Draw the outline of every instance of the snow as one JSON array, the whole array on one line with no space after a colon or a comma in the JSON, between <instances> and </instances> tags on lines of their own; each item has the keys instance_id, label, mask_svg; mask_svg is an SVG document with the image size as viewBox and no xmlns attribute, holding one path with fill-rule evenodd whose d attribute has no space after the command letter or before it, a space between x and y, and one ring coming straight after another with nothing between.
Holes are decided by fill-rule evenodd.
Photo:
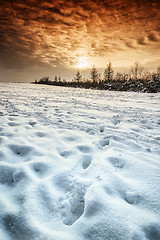
<instances>
[{"instance_id":1,"label":"snow","mask_svg":"<svg viewBox=\"0 0 160 240\"><path fill-rule=\"evenodd\" d=\"M160 134L160 93L152 94L128 92L113 92L26 84L0 83L0 239L5 240L141 240L160 240Z\"/></svg>"}]
</instances>

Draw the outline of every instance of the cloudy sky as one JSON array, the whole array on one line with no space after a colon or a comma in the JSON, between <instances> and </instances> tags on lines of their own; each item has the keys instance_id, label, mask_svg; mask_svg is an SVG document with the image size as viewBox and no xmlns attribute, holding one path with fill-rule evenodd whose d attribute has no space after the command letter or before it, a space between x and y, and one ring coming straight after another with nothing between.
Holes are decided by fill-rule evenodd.
<instances>
[{"instance_id":1,"label":"cloudy sky","mask_svg":"<svg viewBox=\"0 0 160 240\"><path fill-rule=\"evenodd\" d=\"M138 60L143 66L153 71L160 65L160 0L59 0L1 0L0 13L0 81L32 81L44 76L49 76L52 78L56 75L60 75L65 79L73 77L77 69L87 72L94 65L101 70L111 61L114 68L118 70L126 70Z\"/></svg>"}]
</instances>

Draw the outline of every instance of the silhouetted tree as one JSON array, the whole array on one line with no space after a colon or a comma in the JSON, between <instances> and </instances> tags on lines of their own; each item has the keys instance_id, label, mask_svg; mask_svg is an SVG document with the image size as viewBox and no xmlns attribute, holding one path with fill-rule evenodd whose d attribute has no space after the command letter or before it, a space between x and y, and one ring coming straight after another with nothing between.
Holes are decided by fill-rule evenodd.
<instances>
[{"instance_id":1,"label":"silhouetted tree","mask_svg":"<svg viewBox=\"0 0 160 240\"><path fill-rule=\"evenodd\" d=\"M98 82L98 79L99 75L98 70L94 67L96 66L93 66L90 73L92 81L94 84Z\"/></svg>"},{"instance_id":2,"label":"silhouetted tree","mask_svg":"<svg viewBox=\"0 0 160 240\"><path fill-rule=\"evenodd\" d=\"M59 77L55 76L54 81L57 82L58 82L58 78Z\"/></svg>"},{"instance_id":3,"label":"silhouetted tree","mask_svg":"<svg viewBox=\"0 0 160 240\"><path fill-rule=\"evenodd\" d=\"M108 81L112 81L113 79L114 70L113 70L111 62L108 63L110 64L108 64L106 69L104 71L104 81L107 82Z\"/></svg>"},{"instance_id":4,"label":"silhouetted tree","mask_svg":"<svg viewBox=\"0 0 160 240\"><path fill-rule=\"evenodd\" d=\"M136 79L141 78L142 74L144 70L144 67L142 66L137 62L136 61L132 67L131 65L131 69L130 72L131 70L131 75L132 75L134 80L138 80Z\"/></svg>"},{"instance_id":5,"label":"silhouetted tree","mask_svg":"<svg viewBox=\"0 0 160 240\"><path fill-rule=\"evenodd\" d=\"M80 73L78 69L78 72L76 74L75 80L78 84L80 81L81 83L82 77Z\"/></svg>"},{"instance_id":6,"label":"silhouetted tree","mask_svg":"<svg viewBox=\"0 0 160 240\"><path fill-rule=\"evenodd\" d=\"M59 75L58 80L59 84L61 81L61 77Z\"/></svg>"}]
</instances>

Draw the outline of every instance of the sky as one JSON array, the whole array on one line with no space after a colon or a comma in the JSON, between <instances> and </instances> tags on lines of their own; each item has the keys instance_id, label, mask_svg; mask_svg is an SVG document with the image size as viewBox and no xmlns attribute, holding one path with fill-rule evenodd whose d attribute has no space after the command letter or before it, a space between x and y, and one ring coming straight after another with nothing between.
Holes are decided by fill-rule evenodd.
<instances>
[{"instance_id":1,"label":"sky","mask_svg":"<svg viewBox=\"0 0 160 240\"><path fill-rule=\"evenodd\" d=\"M113 68L117 71L122 71L127 72L131 66L137 61L150 71L155 71L160 64L160 0L63 0L26 0L1 0L0 9L0 81L17 81L21 82L26 81L31 82L44 76L48 76L52 79L56 75L66 79L72 79L78 70L86 76L94 65L102 73L108 62L112 62Z\"/></svg>"}]
</instances>

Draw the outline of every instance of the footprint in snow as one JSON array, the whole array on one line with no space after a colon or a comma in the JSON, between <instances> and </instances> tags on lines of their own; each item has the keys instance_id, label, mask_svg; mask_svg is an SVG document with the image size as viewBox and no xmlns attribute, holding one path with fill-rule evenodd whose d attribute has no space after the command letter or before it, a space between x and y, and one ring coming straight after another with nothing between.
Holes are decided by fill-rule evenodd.
<instances>
[{"instance_id":1,"label":"footprint in snow","mask_svg":"<svg viewBox=\"0 0 160 240\"><path fill-rule=\"evenodd\" d=\"M14 117L18 117L19 115L14 113L13 114L9 114L9 116Z\"/></svg>"},{"instance_id":2,"label":"footprint in snow","mask_svg":"<svg viewBox=\"0 0 160 240\"><path fill-rule=\"evenodd\" d=\"M116 157L110 157L106 159L116 168L123 168L125 165L125 161L123 159Z\"/></svg>"},{"instance_id":3,"label":"footprint in snow","mask_svg":"<svg viewBox=\"0 0 160 240\"><path fill-rule=\"evenodd\" d=\"M62 207L62 213L63 223L66 225L70 226L79 219L84 212L85 204L84 197L85 191L79 187L80 188L76 187L78 188L73 189L73 191L69 192L66 196L66 200L65 198L62 202L61 209Z\"/></svg>"},{"instance_id":4,"label":"footprint in snow","mask_svg":"<svg viewBox=\"0 0 160 240\"><path fill-rule=\"evenodd\" d=\"M15 122L9 122L8 125L12 127L17 126L21 125L20 124Z\"/></svg>"},{"instance_id":5,"label":"footprint in snow","mask_svg":"<svg viewBox=\"0 0 160 240\"><path fill-rule=\"evenodd\" d=\"M118 115L114 115L111 119L111 122L115 125L119 124L121 121L119 116Z\"/></svg>"},{"instance_id":6,"label":"footprint in snow","mask_svg":"<svg viewBox=\"0 0 160 240\"><path fill-rule=\"evenodd\" d=\"M83 169L87 169L90 165L92 160L91 156L88 155L84 155L82 158L82 165Z\"/></svg>"},{"instance_id":7,"label":"footprint in snow","mask_svg":"<svg viewBox=\"0 0 160 240\"><path fill-rule=\"evenodd\" d=\"M125 195L125 200L130 204L136 205L137 204L144 199L143 198L141 195L137 194L134 192L126 192Z\"/></svg>"},{"instance_id":8,"label":"footprint in snow","mask_svg":"<svg viewBox=\"0 0 160 240\"><path fill-rule=\"evenodd\" d=\"M65 150L67 151L61 151L60 154L62 157L66 158L73 154L73 153L74 152L70 151Z\"/></svg>"},{"instance_id":9,"label":"footprint in snow","mask_svg":"<svg viewBox=\"0 0 160 240\"><path fill-rule=\"evenodd\" d=\"M9 119L8 117L9 121L15 121L17 119L14 117L9 117Z\"/></svg>"},{"instance_id":10,"label":"footprint in snow","mask_svg":"<svg viewBox=\"0 0 160 240\"><path fill-rule=\"evenodd\" d=\"M76 147L83 153L87 153L92 152L91 148L87 146L83 145L80 145Z\"/></svg>"},{"instance_id":11,"label":"footprint in snow","mask_svg":"<svg viewBox=\"0 0 160 240\"><path fill-rule=\"evenodd\" d=\"M23 180L25 180L26 183L29 179L29 175L28 177L26 173L24 170L15 168L15 167L10 166L6 165L2 165L1 167L0 165L0 183L4 185L11 186L9 187L17 186L15 185Z\"/></svg>"},{"instance_id":12,"label":"footprint in snow","mask_svg":"<svg viewBox=\"0 0 160 240\"><path fill-rule=\"evenodd\" d=\"M109 143L110 140L106 138L105 140L105 138L100 140L99 140L98 144L100 148L102 148L108 145L109 145L110 141Z\"/></svg>"},{"instance_id":13,"label":"footprint in snow","mask_svg":"<svg viewBox=\"0 0 160 240\"><path fill-rule=\"evenodd\" d=\"M73 176L70 175L66 173L65 174L61 174L56 176L53 178L54 184L58 188L63 191L63 197L59 199L61 212L62 220L64 224L69 226L71 225L79 219L83 213L84 212L85 204L84 198L86 190L86 186L85 186L80 183L75 183Z\"/></svg>"},{"instance_id":14,"label":"footprint in snow","mask_svg":"<svg viewBox=\"0 0 160 240\"><path fill-rule=\"evenodd\" d=\"M42 138L46 136L46 133L44 132L36 132L35 135L36 135L41 138Z\"/></svg>"},{"instance_id":15,"label":"footprint in snow","mask_svg":"<svg viewBox=\"0 0 160 240\"><path fill-rule=\"evenodd\" d=\"M36 121L29 121L29 126L30 124L33 128L37 123Z\"/></svg>"},{"instance_id":16,"label":"footprint in snow","mask_svg":"<svg viewBox=\"0 0 160 240\"><path fill-rule=\"evenodd\" d=\"M95 129L91 128L87 128L86 131L88 133L91 135L94 135L95 133Z\"/></svg>"},{"instance_id":17,"label":"footprint in snow","mask_svg":"<svg viewBox=\"0 0 160 240\"><path fill-rule=\"evenodd\" d=\"M11 149L13 153L17 155L22 157L26 156L32 151L32 147L24 145L16 145L13 144L9 145L10 150Z\"/></svg>"},{"instance_id":18,"label":"footprint in snow","mask_svg":"<svg viewBox=\"0 0 160 240\"><path fill-rule=\"evenodd\" d=\"M30 226L23 215L24 214L18 213L19 214L10 213L6 213L2 218L2 223L4 226L4 228L8 231L11 238L12 239L21 240L21 239L25 240L32 239L38 239L39 233L37 232L36 234L35 230L32 229L32 226Z\"/></svg>"},{"instance_id":19,"label":"footprint in snow","mask_svg":"<svg viewBox=\"0 0 160 240\"><path fill-rule=\"evenodd\" d=\"M147 239L154 240L160 240L160 224L154 223L152 224L151 224L147 226L146 225L143 229L145 234L147 238Z\"/></svg>"},{"instance_id":20,"label":"footprint in snow","mask_svg":"<svg viewBox=\"0 0 160 240\"><path fill-rule=\"evenodd\" d=\"M5 165L1 165L0 168L0 184L6 185L9 186L13 186L14 182L13 179L13 175L15 171L15 168Z\"/></svg>"},{"instance_id":21,"label":"footprint in snow","mask_svg":"<svg viewBox=\"0 0 160 240\"><path fill-rule=\"evenodd\" d=\"M105 131L105 127L103 126L104 125L100 126L99 130L101 133Z\"/></svg>"},{"instance_id":22,"label":"footprint in snow","mask_svg":"<svg viewBox=\"0 0 160 240\"><path fill-rule=\"evenodd\" d=\"M68 136L67 135L64 139L70 142L77 140L76 139L76 137Z\"/></svg>"},{"instance_id":23,"label":"footprint in snow","mask_svg":"<svg viewBox=\"0 0 160 240\"><path fill-rule=\"evenodd\" d=\"M47 176L48 176L48 172L49 168L48 164L46 164L42 162L33 162L35 163L31 163L30 166L35 175L40 178Z\"/></svg>"}]
</instances>

